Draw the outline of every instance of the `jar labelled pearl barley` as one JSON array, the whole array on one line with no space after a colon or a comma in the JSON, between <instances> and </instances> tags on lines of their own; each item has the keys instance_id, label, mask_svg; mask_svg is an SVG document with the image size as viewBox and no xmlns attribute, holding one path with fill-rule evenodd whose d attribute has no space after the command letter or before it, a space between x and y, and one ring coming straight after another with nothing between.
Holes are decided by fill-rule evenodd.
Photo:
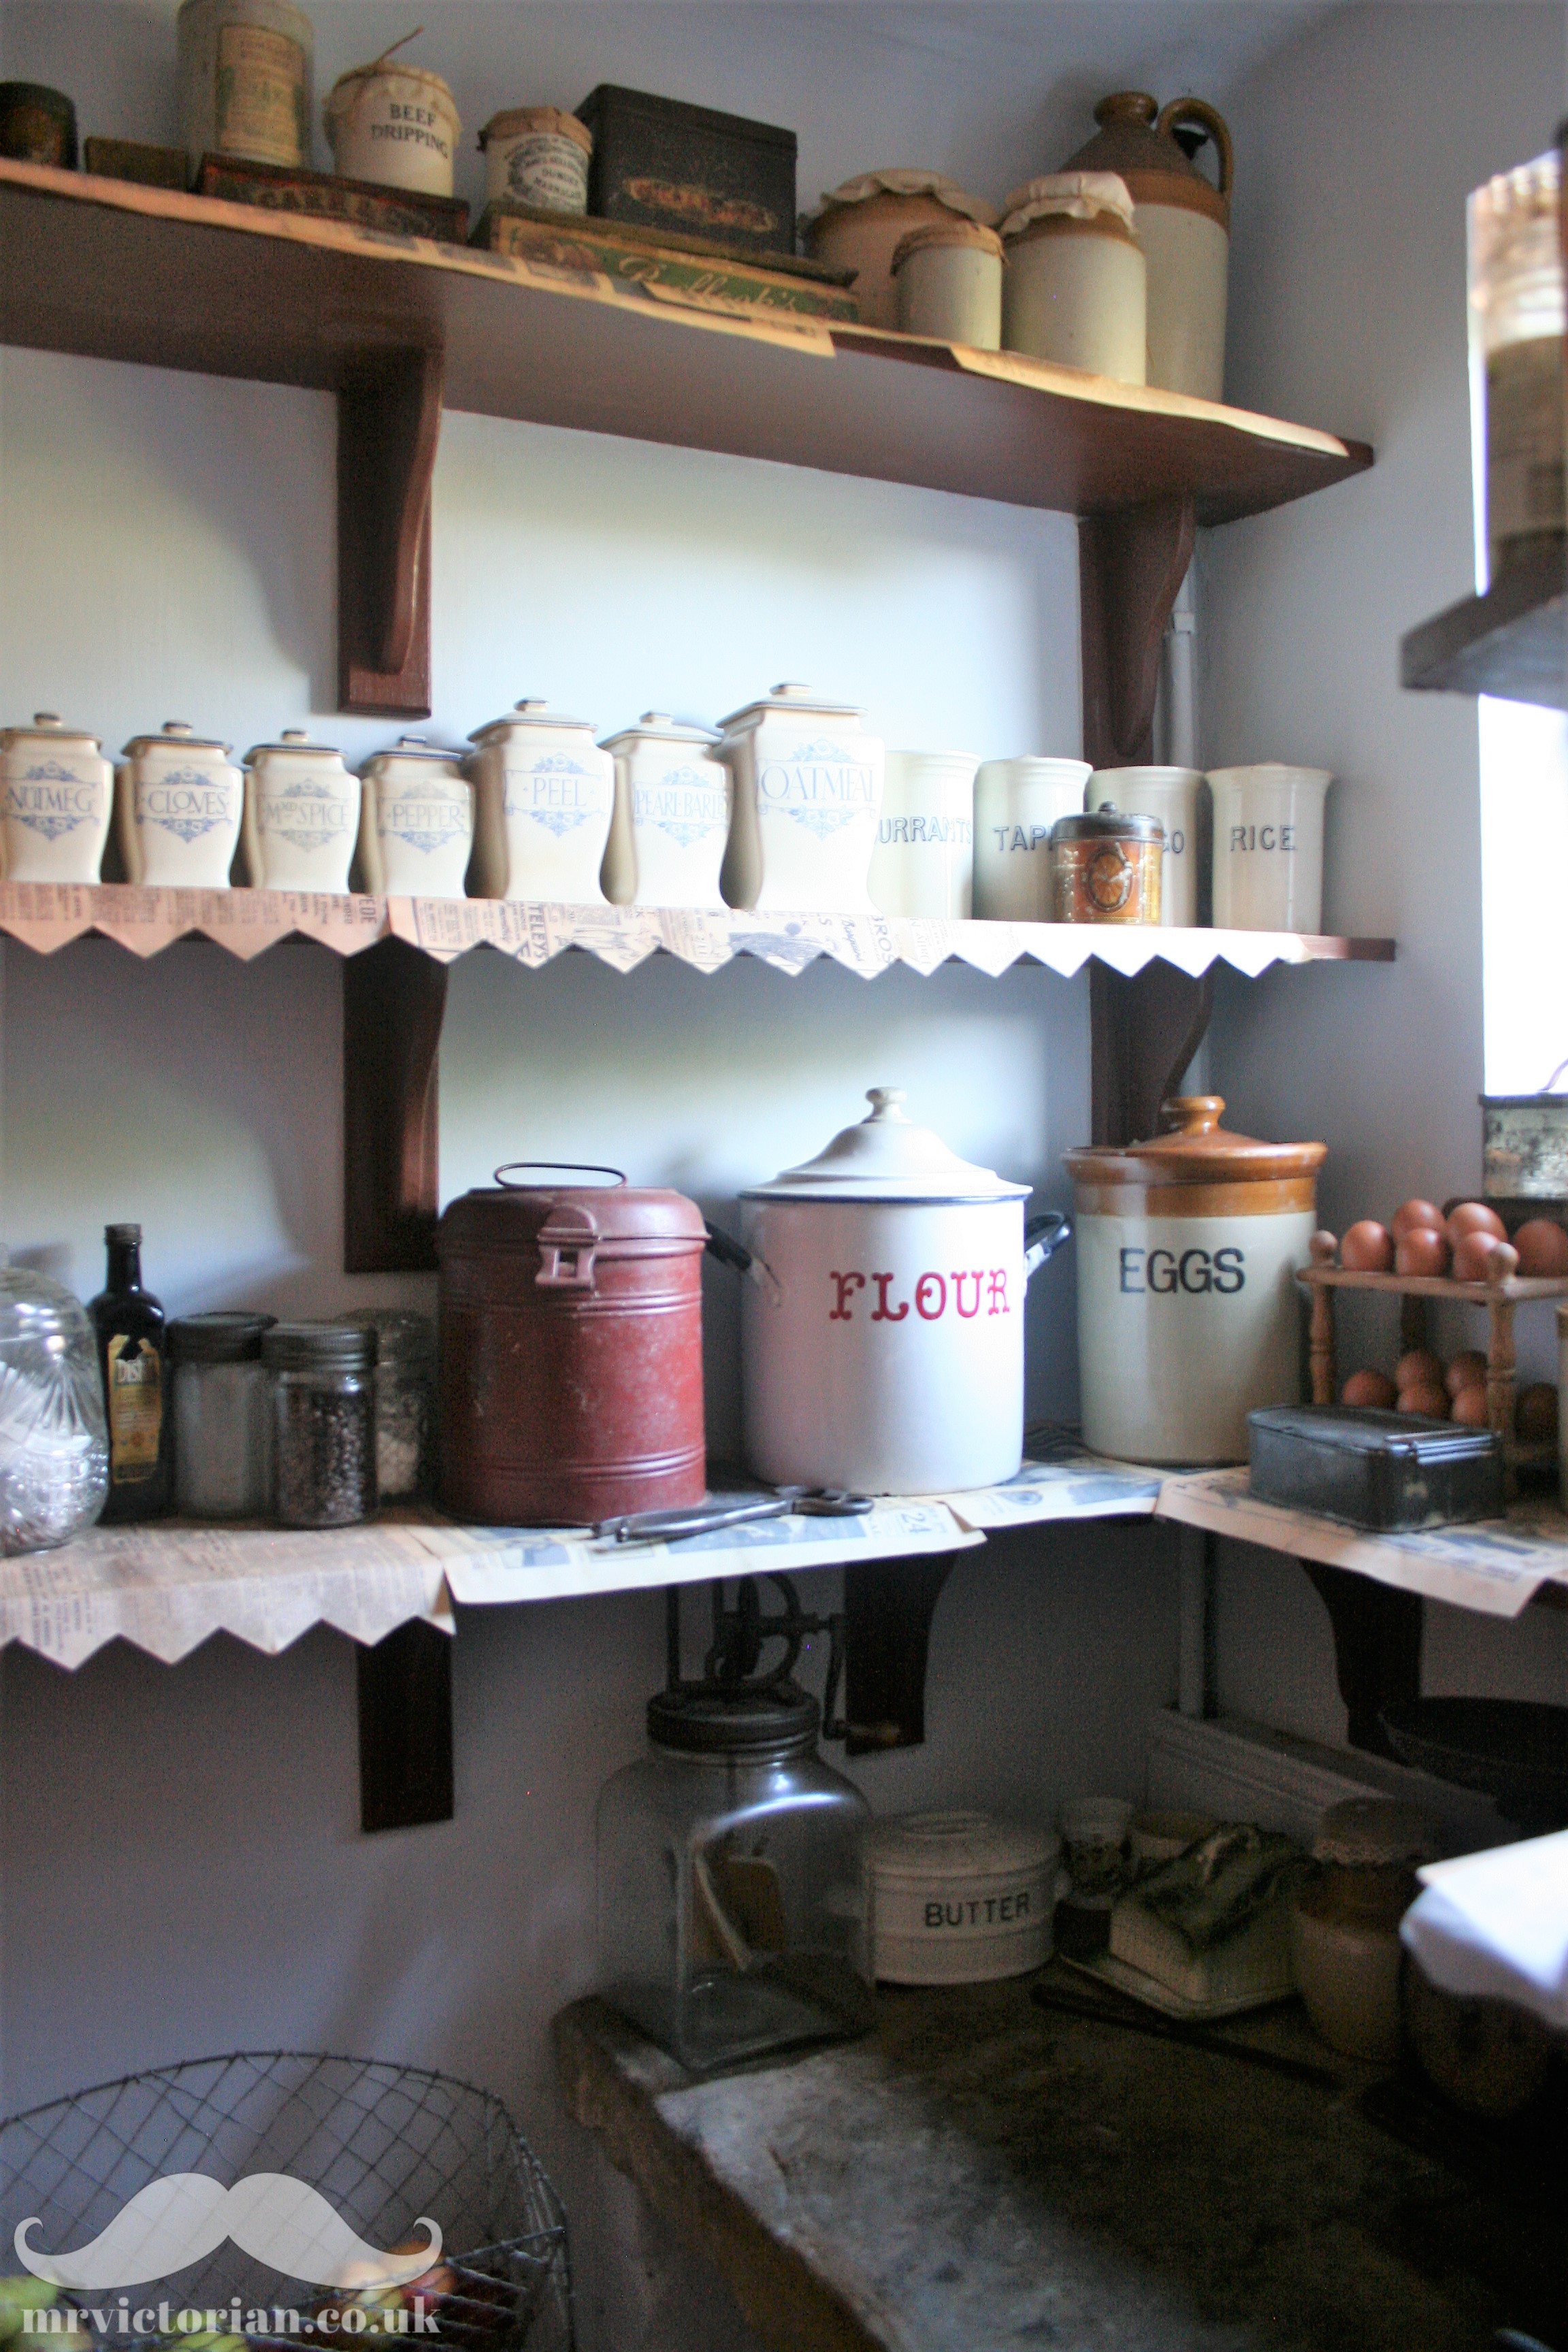
<instances>
[{"instance_id":1,"label":"jar labelled pearl barley","mask_svg":"<svg viewBox=\"0 0 1568 2352\"><path fill-rule=\"evenodd\" d=\"M592 132L575 117L552 106L508 110L494 115L479 131L478 144L485 155L487 202L514 202L557 214L581 215L587 212Z\"/></svg>"},{"instance_id":2,"label":"jar labelled pearl barley","mask_svg":"<svg viewBox=\"0 0 1568 2352\"><path fill-rule=\"evenodd\" d=\"M902 238L892 256L891 269L897 287L899 328L903 331L986 350L998 350L1002 340L1003 245L994 231L980 222L955 215L915 228Z\"/></svg>"}]
</instances>

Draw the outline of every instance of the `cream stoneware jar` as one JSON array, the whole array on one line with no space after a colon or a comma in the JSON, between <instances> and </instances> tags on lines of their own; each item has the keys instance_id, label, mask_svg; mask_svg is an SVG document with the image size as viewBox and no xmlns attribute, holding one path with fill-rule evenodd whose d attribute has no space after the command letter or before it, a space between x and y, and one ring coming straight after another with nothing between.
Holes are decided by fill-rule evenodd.
<instances>
[{"instance_id":1,"label":"cream stoneware jar","mask_svg":"<svg viewBox=\"0 0 1568 2352\"><path fill-rule=\"evenodd\" d=\"M0 731L0 878L15 881L90 884L98 882L112 811L112 772L95 736L65 727L57 713L39 712L30 725Z\"/></svg>"},{"instance_id":2,"label":"cream stoneware jar","mask_svg":"<svg viewBox=\"0 0 1568 2352\"><path fill-rule=\"evenodd\" d=\"M606 740L603 747L615 761L615 813L601 875L602 887L612 903L717 910L724 908L719 878L729 831L731 782L730 770L711 751L715 738L710 730L677 724L667 713L647 712L637 725Z\"/></svg>"},{"instance_id":3,"label":"cream stoneware jar","mask_svg":"<svg viewBox=\"0 0 1568 2352\"><path fill-rule=\"evenodd\" d=\"M475 897L575 904L605 904L600 875L611 827L615 788L613 760L596 743L591 724L553 712L542 698L525 698L507 716L479 730L468 739L478 747L466 765L476 787L474 861L469 884Z\"/></svg>"},{"instance_id":4,"label":"cream stoneware jar","mask_svg":"<svg viewBox=\"0 0 1568 2352\"><path fill-rule=\"evenodd\" d=\"M921 170L890 169L862 173L823 195L820 211L803 225L806 254L827 266L854 272L853 289L863 324L893 330L899 326L899 299L892 269L893 253L912 229L959 218L994 227L997 216L991 204L968 194L946 175Z\"/></svg>"},{"instance_id":5,"label":"cream stoneware jar","mask_svg":"<svg viewBox=\"0 0 1568 2352\"><path fill-rule=\"evenodd\" d=\"M872 1089L870 1118L844 1130L815 1159L742 1194L742 1247L719 1240L718 1253L742 1267L742 1363L744 1446L752 1470L769 1482L877 1493L938 1493L996 1484L1017 1474L1024 1446L1024 1297L1029 1276L1068 1235L1067 1220L1051 1212L1025 1227L1022 1205L1029 1188L963 1161L933 1132L906 1120L899 1089Z\"/></svg>"},{"instance_id":6,"label":"cream stoneware jar","mask_svg":"<svg viewBox=\"0 0 1568 2352\"><path fill-rule=\"evenodd\" d=\"M1013 193L1002 230L1005 256L1003 295L1003 343L1007 349L1138 385L1146 381L1146 263L1132 229L1132 202L1123 184L1110 173L1067 173L1037 178Z\"/></svg>"},{"instance_id":7,"label":"cream stoneware jar","mask_svg":"<svg viewBox=\"0 0 1568 2352\"><path fill-rule=\"evenodd\" d=\"M1192 1096L1165 1103L1160 1137L1123 1148L1089 1147L1064 1155L1076 1190L1080 1391L1085 1444L1102 1454L1166 1466L1244 1462L1248 1454L1247 1413L1255 1409L1300 1402L1301 1313L1294 1274L1307 1263L1317 1223L1314 1183L1327 1150L1320 1141L1270 1145L1222 1129L1223 1099Z\"/></svg>"},{"instance_id":8,"label":"cream stoneware jar","mask_svg":"<svg viewBox=\"0 0 1568 2352\"><path fill-rule=\"evenodd\" d=\"M360 887L372 895L463 897L474 832L474 788L463 773L459 753L430 746L423 736L404 736L391 749L375 753L361 770L362 799L358 846Z\"/></svg>"},{"instance_id":9,"label":"cream stoneware jar","mask_svg":"<svg viewBox=\"0 0 1568 2352\"><path fill-rule=\"evenodd\" d=\"M243 838L247 875L252 887L291 891L346 894L359 824L361 795L360 780L346 770L340 751L310 743L303 730L285 730L277 743L255 746L247 755Z\"/></svg>"},{"instance_id":10,"label":"cream stoneware jar","mask_svg":"<svg viewBox=\"0 0 1568 2352\"><path fill-rule=\"evenodd\" d=\"M1324 803L1333 778L1330 772L1268 763L1209 772L1213 799L1213 919L1215 927L1318 933L1321 929Z\"/></svg>"},{"instance_id":11,"label":"cream stoneware jar","mask_svg":"<svg viewBox=\"0 0 1568 2352\"><path fill-rule=\"evenodd\" d=\"M508 201L564 215L582 215L587 211L589 167L593 145L592 132L575 117L550 106L508 110L492 117L479 131L478 143L485 157L487 202Z\"/></svg>"},{"instance_id":12,"label":"cream stoneware jar","mask_svg":"<svg viewBox=\"0 0 1568 2352\"><path fill-rule=\"evenodd\" d=\"M974 814L975 839L973 911L979 919L1048 922L1053 913L1050 833L1058 817L1082 813L1089 765L1087 761L1048 757L1024 756L982 763L976 777Z\"/></svg>"},{"instance_id":13,"label":"cream stoneware jar","mask_svg":"<svg viewBox=\"0 0 1568 2352\"><path fill-rule=\"evenodd\" d=\"M770 696L726 717L720 751L734 779L731 831L721 877L722 894L730 906L765 911L868 914L876 911L868 890L868 875L884 793L883 741L861 731L859 709L823 700L804 685L782 682Z\"/></svg>"},{"instance_id":14,"label":"cream stoneware jar","mask_svg":"<svg viewBox=\"0 0 1568 2352\"><path fill-rule=\"evenodd\" d=\"M461 126L451 91L440 76L418 67L391 62L390 53L339 78L324 107L324 121L337 174L447 198L453 194L455 153Z\"/></svg>"},{"instance_id":15,"label":"cream stoneware jar","mask_svg":"<svg viewBox=\"0 0 1568 2352\"><path fill-rule=\"evenodd\" d=\"M116 793L119 842L128 880L146 886L226 889L240 835L244 804L244 776L230 761L228 744L197 738L187 722L167 721L159 735L137 737L125 746L124 763L117 770Z\"/></svg>"},{"instance_id":16,"label":"cream stoneware jar","mask_svg":"<svg viewBox=\"0 0 1568 2352\"><path fill-rule=\"evenodd\" d=\"M973 914L974 775L978 762L973 753L935 751L891 751L887 754L885 792L869 874L869 892L878 909L886 915L963 920Z\"/></svg>"},{"instance_id":17,"label":"cream stoneware jar","mask_svg":"<svg viewBox=\"0 0 1568 2352\"><path fill-rule=\"evenodd\" d=\"M290 0L183 0L176 25L181 131L193 177L207 152L298 169L311 163L313 35L310 18Z\"/></svg>"},{"instance_id":18,"label":"cream stoneware jar","mask_svg":"<svg viewBox=\"0 0 1568 2352\"><path fill-rule=\"evenodd\" d=\"M1052 1832L966 1810L910 1813L876 1822L870 1835L874 1971L879 1980L908 1984L972 1983L1005 1979L1041 1967L1049 1957L1058 1841Z\"/></svg>"},{"instance_id":19,"label":"cream stoneware jar","mask_svg":"<svg viewBox=\"0 0 1568 2352\"><path fill-rule=\"evenodd\" d=\"M1147 765L1094 771L1089 780L1084 804L1093 810L1109 801L1124 813L1154 816L1165 829L1162 866L1161 924L1192 928L1199 923L1198 835L1203 772L1173 766Z\"/></svg>"},{"instance_id":20,"label":"cream stoneware jar","mask_svg":"<svg viewBox=\"0 0 1568 2352\"><path fill-rule=\"evenodd\" d=\"M956 215L948 220L927 224L906 234L894 251L889 268L896 282L899 328L905 332L989 351L1001 347L1004 247L994 231L980 222Z\"/></svg>"}]
</instances>

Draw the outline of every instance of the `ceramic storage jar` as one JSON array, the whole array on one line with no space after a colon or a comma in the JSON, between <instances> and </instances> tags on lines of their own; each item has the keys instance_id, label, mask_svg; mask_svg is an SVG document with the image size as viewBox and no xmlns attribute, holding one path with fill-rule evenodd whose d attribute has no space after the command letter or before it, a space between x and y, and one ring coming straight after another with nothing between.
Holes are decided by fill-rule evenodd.
<instances>
[{"instance_id":1,"label":"ceramic storage jar","mask_svg":"<svg viewBox=\"0 0 1568 2352\"><path fill-rule=\"evenodd\" d=\"M723 896L730 906L767 911L863 914L876 912L867 888L883 795L884 746L880 740L861 732L859 709L825 701L802 684L780 683L771 695L725 718L720 752L733 776L732 817L721 878Z\"/></svg>"},{"instance_id":2,"label":"ceramic storage jar","mask_svg":"<svg viewBox=\"0 0 1568 2352\"><path fill-rule=\"evenodd\" d=\"M1485 183L1469 199L1469 317L1472 364L1484 384L1487 572L1492 581L1517 558L1562 536L1564 527L1564 276L1559 232L1561 166L1554 152Z\"/></svg>"},{"instance_id":3,"label":"ceramic storage jar","mask_svg":"<svg viewBox=\"0 0 1568 2352\"><path fill-rule=\"evenodd\" d=\"M183 0L176 25L181 131L193 178L207 152L298 169L311 164L313 34L310 18L290 0Z\"/></svg>"},{"instance_id":4,"label":"ceramic storage jar","mask_svg":"<svg viewBox=\"0 0 1568 2352\"><path fill-rule=\"evenodd\" d=\"M403 736L393 748L374 753L361 771L362 803L358 845L360 887L372 895L462 897L473 838L473 786L463 774L459 753L430 746L423 736Z\"/></svg>"},{"instance_id":5,"label":"ceramic storage jar","mask_svg":"<svg viewBox=\"0 0 1568 2352\"><path fill-rule=\"evenodd\" d=\"M165 721L160 735L137 737L125 746L124 761L115 775L119 844L128 879L137 885L226 889L240 835L244 799L244 777L229 761L230 745L196 737L186 721Z\"/></svg>"},{"instance_id":6,"label":"ceramic storage jar","mask_svg":"<svg viewBox=\"0 0 1568 2352\"><path fill-rule=\"evenodd\" d=\"M98 882L112 811L112 772L95 736L66 727L55 712L38 712L30 726L0 730L0 878L14 881L90 884Z\"/></svg>"},{"instance_id":7,"label":"ceramic storage jar","mask_svg":"<svg viewBox=\"0 0 1568 2352\"><path fill-rule=\"evenodd\" d=\"M1222 1129L1223 1099L1191 1096L1162 1106L1163 1133L1146 1143L1079 1149L1064 1155L1077 1194L1079 1340L1084 1440L1096 1452L1148 1464L1200 1465L1246 1461L1248 1452L1247 1413L1255 1409L1300 1401L1300 1314L1295 1272L1308 1262L1317 1222L1314 1184L1327 1150L1320 1141L1272 1145Z\"/></svg>"},{"instance_id":8,"label":"ceramic storage jar","mask_svg":"<svg viewBox=\"0 0 1568 2352\"><path fill-rule=\"evenodd\" d=\"M637 724L604 743L615 764L615 813L601 876L605 895L615 904L723 910L719 877L729 832L731 780L729 769L712 751L715 737L710 730L677 724L667 713L647 712Z\"/></svg>"},{"instance_id":9,"label":"ceramic storage jar","mask_svg":"<svg viewBox=\"0 0 1568 2352\"><path fill-rule=\"evenodd\" d=\"M1290 1921L1293 1963L1297 1985L1315 2031L1330 2048L1384 2068L1397 2062L1401 2048L1401 1982L1403 1958L1398 1922L1419 1893L1415 1871L1436 1859L1440 1850L1434 1824L1415 1808L1404 1802L1376 1798L1347 1800L1329 1807L1321 1817L1312 1848L1313 1869L1290 1890Z\"/></svg>"},{"instance_id":10,"label":"ceramic storage jar","mask_svg":"<svg viewBox=\"0 0 1568 2352\"><path fill-rule=\"evenodd\" d=\"M426 69L393 59L391 51L340 77L325 101L324 124L339 175L448 198L453 194L455 153L461 126L451 91L442 78Z\"/></svg>"},{"instance_id":11,"label":"ceramic storage jar","mask_svg":"<svg viewBox=\"0 0 1568 2352\"><path fill-rule=\"evenodd\" d=\"M968 194L943 174L917 170L881 170L860 174L823 195L821 209L804 225L806 254L828 267L855 272L852 288L864 324L892 330L899 326L898 294L892 270L893 255L907 235L917 228L962 217L994 228L997 216L992 205Z\"/></svg>"},{"instance_id":12,"label":"ceramic storage jar","mask_svg":"<svg viewBox=\"0 0 1568 2352\"><path fill-rule=\"evenodd\" d=\"M976 775L974 806L975 838L973 912L984 919L1047 922L1052 919L1051 831L1059 817L1081 812L1089 769L1088 761L1047 757L1023 756L983 762Z\"/></svg>"},{"instance_id":13,"label":"ceramic storage jar","mask_svg":"<svg viewBox=\"0 0 1568 2352\"><path fill-rule=\"evenodd\" d=\"M1050 1958L1052 1910L1058 1842L1052 1832L970 1811L910 1813L877 1822L870 1837L875 1975L882 1980L910 1985L994 1981L1029 1972Z\"/></svg>"},{"instance_id":14,"label":"ceramic storage jar","mask_svg":"<svg viewBox=\"0 0 1568 2352\"><path fill-rule=\"evenodd\" d=\"M1175 766L1146 765L1094 771L1089 779L1085 800L1092 809L1108 801L1127 813L1158 818L1164 829L1160 922L1164 926L1193 927L1200 922L1198 833L1203 772Z\"/></svg>"},{"instance_id":15,"label":"ceramic storage jar","mask_svg":"<svg viewBox=\"0 0 1568 2352\"><path fill-rule=\"evenodd\" d=\"M485 157L487 202L511 202L562 215L581 215L587 212L592 133L579 119L552 106L511 109L494 115L479 131L478 143Z\"/></svg>"},{"instance_id":16,"label":"ceramic storage jar","mask_svg":"<svg viewBox=\"0 0 1568 2352\"><path fill-rule=\"evenodd\" d=\"M285 730L277 743L254 746L246 756L246 790L242 835L247 872L252 887L345 894L359 826L361 793L360 781L346 770L340 751L310 743L304 730Z\"/></svg>"},{"instance_id":17,"label":"ceramic storage jar","mask_svg":"<svg viewBox=\"0 0 1568 2352\"><path fill-rule=\"evenodd\" d=\"M1213 799L1213 919L1215 927L1318 933L1321 927L1324 802L1333 778L1331 772L1273 762L1209 772Z\"/></svg>"},{"instance_id":18,"label":"ceramic storage jar","mask_svg":"<svg viewBox=\"0 0 1568 2352\"><path fill-rule=\"evenodd\" d=\"M1012 194L1002 229L1005 248L1003 343L1008 349L1138 385L1146 381L1146 267L1132 227L1133 207L1126 187L1113 173L1066 173L1035 179Z\"/></svg>"},{"instance_id":19,"label":"ceramic storage jar","mask_svg":"<svg viewBox=\"0 0 1568 2352\"><path fill-rule=\"evenodd\" d=\"M956 215L947 220L929 223L908 233L895 248L889 267L896 284L899 328L903 331L990 351L1000 348L1002 327L1003 244L994 230L977 221Z\"/></svg>"},{"instance_id":20,"label":"ceramic storage jar","mask_svg":"<svg viewBox=\"0 0 1568 2352\"><path fill-rule=\"evenodd\" d=\"M615 790L613 760L595 741L592 724L554 712L542 698L524 698L508 715L474 731L469 740L478 747L466 764L475 785L475 843L470 890L475 897L575 904L605 904L600 875L610 830Z\"/></svg>"},{"instance_id":21,"label":"ceramic storage jar","mask_svg":"<svg viewBox=\"0 0 1568 2352\"><path fill-rule=\"evenodd\" d=\"M1095 110L1098 134L1067 161L1067 173L1116 173L1127 186L1134 207L1131 225L1147 264L1147 383L1217 402L1223 398L1233 152L1228 129L1216 110L1202 100L1184 96L1161 110L1146 92L1119 92L1103 99ZM1184 131L1195 145L1212 138L1218 156L1218 186L1198 170L1180 135Z\"/></svg>"},{"instance_id":22,"label":"ceramic storage jar","mask_svg":"<svg viewBox=\"0 0 1568 2352\"><path fill-rule=\"evenodd\" d=\"M885 793L868 877L869 894L878 909L885 915L963 919L973 914L974 755L962 752L891 751L887 754Z\"/></svg>"}]
</instances>

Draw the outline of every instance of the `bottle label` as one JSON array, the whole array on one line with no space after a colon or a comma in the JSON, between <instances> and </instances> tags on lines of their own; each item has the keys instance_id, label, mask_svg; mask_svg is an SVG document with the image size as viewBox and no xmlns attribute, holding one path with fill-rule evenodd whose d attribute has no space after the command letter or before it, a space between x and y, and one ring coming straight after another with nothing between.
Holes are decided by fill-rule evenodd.
<instances>
[{"instance_id":1,"label":"bottle label","mask_svg":"<svg viewBox=\"0 0 1568 2352\"><path fill-rule=\"evenodd\" d=\"M119 1333L107 1343L108 1407L111 1480L116 1484L143 1483L155 1475L158 1470L163 1414L162 1364L155 1349Z\"/></svg>"},{"instance_id":2,"label":"bottle label","mask_svg":"<svg viewBox=\"0 0 1568 2352\"><path fill-rule=\"evenodd\" d=\"M220 151L258 161L297 166L305 159L305 55L300 44L286 36L260 26L229 23L218 28L216 98L216 142Z\"/></svg>"}]
</instances>

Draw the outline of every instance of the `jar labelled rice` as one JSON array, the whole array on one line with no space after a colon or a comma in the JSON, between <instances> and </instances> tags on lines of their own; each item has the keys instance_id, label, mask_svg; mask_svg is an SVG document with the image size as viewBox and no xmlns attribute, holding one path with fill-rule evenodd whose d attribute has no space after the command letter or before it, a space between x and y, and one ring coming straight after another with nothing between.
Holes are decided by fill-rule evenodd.
<instances>
[{"instance_id":1,"label":"jar labelled rice","mask_svg":"<svg viewBox=\"0 0 1568 2352\"><path fill-rule=\"evenodd\" d=\"M586 125L574 116L551 106L509 110L494 115L479 131L478 143L486 159L486 202L512 201L538 210L579 216L587 212L589 169L594 140Z\"/></svg>"}]
</instances>

